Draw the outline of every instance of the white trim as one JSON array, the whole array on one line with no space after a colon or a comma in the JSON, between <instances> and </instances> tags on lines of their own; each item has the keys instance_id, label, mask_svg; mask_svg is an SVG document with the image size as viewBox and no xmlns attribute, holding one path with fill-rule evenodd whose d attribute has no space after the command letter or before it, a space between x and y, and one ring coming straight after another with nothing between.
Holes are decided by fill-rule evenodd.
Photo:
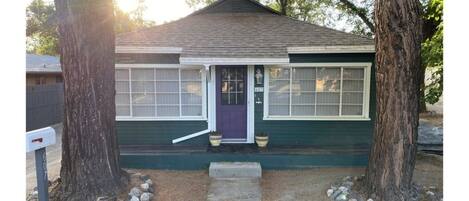
<instances>
[{"instance_id":1,"label":"white trim","mask_svg":"<svg viewBox=\"0 0 469 201\"><path fill-rule=\"evenodd\" d=\"M206 134L211 131L209 130L211 129L208 129L201 131L188 135L172 140L172 143L175 144L192 138L202 135Z\"/></svg>"},{"instance_id":2,"label":"white trim","mask_svg":"<svg viewBox=\"0 0 469 201\"><path fill-rule=\"evenodd\" d=\"M211 113L209 121L211 121L211 130L216 131L216 127L217 123L216 118L217 120L216 109L216 66L212 65L211 68L210 74L211 78L211 88L209 91L209 98L211 101L211 105L210 103L208 107L210 107L211 108L210 113Z\"/></svg>"},{"instance_id":3,"label":"white trim","mask_svg":"<svg viewBox=\"0 0 469 201\"><path fill-rule=\"evenodd\" d=\"M202 68L201 65L190 65L172 64L115 64L115 68L184 68L182 69L191 68Z\"/></svg>"},{"instance_id":4,"label":"white trim","mask_svg":"<svg viewBox=\"0 0 469 201\"><path fill-rule=\"evenodd\" d=\"M355 46L317 46L295 47L287 47L287 50L289 54L314 53L316 54L319 53L374 53L375 51L375 46L373 45L357 45Z\"/></svg>"},{"instance_id":5,"label":"white trim","mask_svg":"<svg viewBox=\"0 0 469 201\"><path fill-rule=\"evenodd\" d=\"M371 69L372 63L368 62L362 62L360 63L293 63L288 65L280 66L265 66L264 73L264 103L263 120L313 120L324 121L322 120L333 121L337 120L340 121L370 121L369 114L370 89L371 75ZM364 98L362 116L269 116L269 109L268 105L269 101L269 67L281 67L285 68L298 67L342 67L351 68L355 67L360 68L364 68L364 72L366 76L364 78ZM292 73L290 70L290 76Z\"/></svg>"},{"instance_id":6,"label":"white trim","mask_svg":"<svg viewBox=\"0 0 469 201\"><path fill-rule=\"evenodd\" d=\"M247 130L246 143L254 143L254 115L255 115L254 110L254 66L250 65L247 68L247 91L246 89L247 95Z\"/></svg>"},{"instance_id":7,"label":"white trim","mask_svg":"<svg viewBox=\"0 0 469 201\"><path fill-rule=\"evenodd\" d=\"M164 47L146 46L116 46L115 51L115 53L160 53L165 54L163 53L169 54L173 53L174 54L179 54L182 52L182 48L180 47Z\"/></svg>"},{"instance_id":8,"label":"white trim","mask_svg":"<svg viewBox=\"0 0 469 201\"><path fill-rule=\"evenodd\" d=\"M203 117L170 117L166 118L160 117L161 118L147 117L127 117L121 116L123 117L116 117L115 120L118 121L207 121L207 118Z\"/></svg>"},{"instance_id":9,"label":"white trim","mask_svg":"<svg viewBox=\"0 0 469 201\"><path fill-rule=\"evenodd\" d=\"M208 63L214 65L259 65L288 64L289 62L289 58L211 58L207 58L187 57L180 57L180 63L182 64L193 65L200 65Z\"/></svg>"},{"instance_id":10,"label":"white trim","mask_svg":"<svg viewBox=\"0 0 469 201\"><path fill-rule=\"evenodd\" d=\"M303 116L281 117L275 117L271 116L269 117L264 117L263 120L286 120L291 121L289 120L298 121L310 120L319 121L367 121L371 120L370 118L356 117L347 117L349 116L343 117L345 116L340 117L322 116L309 117L307 116L303 117Z\"/></svg>"}]
</instances>

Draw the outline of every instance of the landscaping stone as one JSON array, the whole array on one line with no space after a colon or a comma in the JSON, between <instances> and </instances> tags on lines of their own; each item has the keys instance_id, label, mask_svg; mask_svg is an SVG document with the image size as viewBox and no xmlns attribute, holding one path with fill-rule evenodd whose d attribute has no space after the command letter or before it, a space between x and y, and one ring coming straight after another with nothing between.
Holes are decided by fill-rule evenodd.
<instances>
[{"instance_id":1,"label":"landscaping stone","mask_svg":"<svg viewBox=\"0 0 469 201\"><path fill-rule=\"evenodd\" d=\"M348 201L357 201L357 199L351 198L353 199L349 199Z\"/></svg>"},{"instance_id":2,"label":"landscaping stone","mask_svg":"<svg viewBox=\"0 0 469 201\"><path fill-rule=\"evenodd\" d=\"M153 184L153 183L151 179L147 179L146 181L145 179L145 183L149 184L151 187Z\"/></svg>"},{"instance_id":3,"label":"landscaping stone","mask_svg":"<svg viewBox=\"0 0 469 201\"><path fill-rule=\"evenodd\" d=\"M347 194L345 193L341 193L340 195L335 198L335 201L347 201Z\"/></svg>"},{"instance_id":4,"label":"landscaping stone","mask_svg":"<svg viewBox=\"0 0 469 201\"><path fill-rule=\"evenodd\" d=\"M143 193L142 192L139 188L135 187L133 187L130 191L129 196L134 197L138 197L136 198L141 197L139 196Z\"/></svg>"},{"instance_id":5,"label":"landscaping stone","mask_svg":"<svg viewBox=\"0 0 469 201\"><path fill-rule=\"evenodd\" d=\"M334 190L332 189L328 189L327 192L326 192L328 197L331 197L332 193L333 195Z\"/></svg>"},{"instance_id":6,"label":"landscaping stone","mask_svg":"<svg viewBox=\"0 0 469 201\"><path fill-rule=\"evenodd\" d=\"M132 201L140 201L138 197L134 196L131 196L133 197L129 200Z\"/></svg>"},{"instance_id":7,"label":"landscaping stone","mask_svg":"<svg viewBox=\"0 0 469 201\"><path fill-rule=\"evenodd\" d=\"M152 193L145 192L144 194L143 192L140 198L140 201L150 201L152 199L153 195Z\"/></svg>"},{"instance_id":8,"label":"landscaping stone","mask_svg":"<svg viewBox=\"0 0 469 201\"><path fill-rule=\"evenodd\" d=\"M149 192L150 185L148 183L144 183L140 185L141 189L145 192Z\"/></svg>"},{"instance_id":9,"label":"landscaping stone","mask_svg":"<svg viewBox=\"0 0 469 201\"><path fill-rule=\"evenodd\" d=\"M147 180L151 178L147 175L142 175L141 174L140 179L145 182Z\"/></svg>"}]
</instances>

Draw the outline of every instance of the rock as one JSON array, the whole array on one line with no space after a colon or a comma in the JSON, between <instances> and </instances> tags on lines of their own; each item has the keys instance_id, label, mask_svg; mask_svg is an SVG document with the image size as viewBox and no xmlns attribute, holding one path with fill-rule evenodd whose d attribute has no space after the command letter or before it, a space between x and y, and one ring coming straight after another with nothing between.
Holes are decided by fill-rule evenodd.
<instances>
[{"instance_id":1,"label":"rock","mask_svg":"<svg viewBox=\"0 0 469 201\"><path fill-rule=\"evenodd\" d=\"M144 192L148 192L149 191L150 185L148 183L144 183L140 185L141 188Z\"/></svg>"},{"instance_id":2,"label":"rock","mask_svg":"<svg viewBox=\"0 0 469 201\"><path fill-rule=\"evenodd\" d=\"M335 201L347 201L347 194L345 193L343 193L341 194L335 198Z\"/></svg>"},{"instance_id":3,"label":"rock","mask_svg":"<svg viewBox=\"0 0 469 201\"><path fill-rule=\"evenodd\" d=\"M132 174L130 176L131 179L140 179L142 175L140 174L142 173L137 173L139 172Z\"/></svg>"},{"instance_id":4,"label":"rock","mask_svg":"<svg viewBox=\"0 0 469 201\"><path fill-rule=\"evenodd\" d=\"M138 197L136 198L141 197L139 196L143 193L142 192L139 188L135 187L133 187L130 191L129 196L134 197Z\"/></svg>"},{"instance_id":5,"label":"rock","mask_svg":"<svg viewBox=\"0 0 469 201\"><path fill-rule=\"evenodd\" d=\"M147 175L141 175L140 178L142 181L146 181L147 180L151 178Z\"/></svg>"},{"instance_id":6,"label":"rock","mask_svg":"<svg viewBox=\"0 0 469 201\"><path fill-rule=\"evenodd\" d=\"M148 193L146 192L142 194L140 198L141 201L150 201L152 199L153 195L152 193Z\"/></svg>"},{"instance_id":7,"label":"rock","mask_svg":"<svg viewBox=\"0 0 469 201\"><path fill-rule=\"evenodd\" d=\"M149 184L151 187L153 184L153 183L151 179L147 179L146 181L145 179L145 183Z\"/></svg>"},{"instance_id":8,"label":"rock","mask_svg":"<svg viewBox=\"0 0 469 201\"><path fill-rule=\"evenodd\" d=\"M339 191L346 192L348 192L348 188L344 186L340 186L339 189Z\"/></svg>"},{"instance_id":9,"label":"rock","mask_svg":"<svg viewBox=\"0 0 469 201\"><path fill-rule=\"evenodd\" d=\"M435 193L431 191L427 191L426 194L430 196L435 196Z\"/></svg>"},{"instance_id":10,"label":"rock","mask_svg":"<svg viewBox=\"0 0 469 201\"><path fill-rule=\"evenodd\" d=\"M340 190L336 190L338 191L335 191L332 193L331 198L335 199L337 197L342 193Z\"/></svg>"},{"instance_id":11,"label":"rock","mask_svg":"<svg viewBox=\"0 0 469 201\"><path fill-rule=\"evenodd\" d=\"M332 193L333 195L334 190L332 189L328 189L327 192L326 192L328 197L331 197Z\"/></svg>"},{"instance_id":12,"label":"rock","mask_svg":"<svg viewBox=\"0 0 469 201\"><path fill-rule=\"evenodd\" d=\"M96 201L115 201L118 199L115 197L104 196L102 197L98 197Z\"/></svg>"},{"instance_id":13,"label":"rock","mask_svg":"<svg viewBox=\"0 0 469 201\"><path fill-rule=\"evenodd\" d=\"M343 178L343 181L348 181L352 180L352 177L351 176L347 176Z\"/></svg>"},{"instance_id":14,"label":"rock","mask_svg":"<svg viewBox=\"0 0 469 201\"><path fill-rule=\"evenodd\" d=\"M138 197L134 196L131 196L133 197L129 200L132 201L140 201Z\"/></svg>"},{"instance_id":15,"label":"rock","mask_svg":"<svg viewBox=\"0 0 469 201\"><path fill-rule=\"evenodd\" d=\"M352 187L354 183L350 181L346 181L342 184L348 188L351 188Z\"/></svg>"},{"instance_id":16,"label":"rock","mask_svg":"<svg viewBox=\"0 0 469 201\"><path fill-rule=\"evenodd\" d=\"M351 198L353 199L349 199L348 201L357 201L357 199Z\"/></svg>"},{"instance_id":17,"label":"rock","mask_svg":"<svg viewBox=\"0 0 469 201\"><path fill-rule=\"evenodd\" d=\"M359 177L355 176L353 178L354 181L358 181Z\"/></svg>"},{"instance_id":18,"label":"rock","mask_svg":"<svg viewBox=\"0 0 469 201\"><path fill-rule=\"evenodd\" d=\"M373 199L369 198L371 199L366 200L369 201L373 201Z\"/></svg>"}]
</instances>

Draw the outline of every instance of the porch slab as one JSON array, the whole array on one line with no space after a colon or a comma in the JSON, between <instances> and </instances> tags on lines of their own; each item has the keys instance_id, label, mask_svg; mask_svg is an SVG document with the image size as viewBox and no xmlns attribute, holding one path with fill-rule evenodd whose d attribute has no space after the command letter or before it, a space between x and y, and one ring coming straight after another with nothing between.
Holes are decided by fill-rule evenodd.
<instances>
[{"instance_id":1,"label":"porch slab","mask_svg":"<svg viewBox=\"0 0 469 201\"><path fill-rule=\"evenodd\" d=\"M260 163L256 162L211 162L209 168L209 176L213 178L259 178L262 176L262 172Z\"/></svg>"},{"instance_id":2,"label":"porch slab","mask_svg":"<svg viewBox=\"0 0 469 201\"><path fill-rule=\"evenodd\" d=\"M207 197L207 201L260 201L262 198L262 191L260 186L260 182L258 178L212 178L210 183Z\"/></svg>"},{"instance_id":3,"label":"porch slab","mask_svg":"<svg viewBox=\"0 0 469 201\"><path fill-rule=\"evenodd\" d=\"M120 162L122 167L129 168L163 169L176 170L193 170L208 169L211 162L257 162L261 164L262 169L299 169L319 167L363 167L367 165L369 149L369 145L339 146L332 147L328 146L315 147L311 146L270 146L264 149L259 149L252 146L254 145L234 145L230 146L226 145L222 145L217 148L205 146L159 146L155 145L145 146L124 146L120 145Z\"/></svg>"}]
</instances>

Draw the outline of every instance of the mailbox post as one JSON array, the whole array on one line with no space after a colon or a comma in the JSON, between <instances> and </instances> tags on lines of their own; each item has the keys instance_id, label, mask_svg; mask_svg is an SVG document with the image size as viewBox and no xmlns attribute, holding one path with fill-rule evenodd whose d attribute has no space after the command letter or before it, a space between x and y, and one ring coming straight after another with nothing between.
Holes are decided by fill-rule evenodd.
<instances>
[{"instance_id":1,"label":"mailbox post","mask_svg":"<svg viewBox=\"0 0 469 201\"><path fill-rule=\"evenodd\" d=\"M38 195L39 201L48 201L48 181L47 168L46 151L46 147L50 145L55 144L56 140L55 130L50 127L40 129L31 131L26 133L26 151L28 152L35 151L35 158L36 172Z\"/></svg>"}]
</instances>

